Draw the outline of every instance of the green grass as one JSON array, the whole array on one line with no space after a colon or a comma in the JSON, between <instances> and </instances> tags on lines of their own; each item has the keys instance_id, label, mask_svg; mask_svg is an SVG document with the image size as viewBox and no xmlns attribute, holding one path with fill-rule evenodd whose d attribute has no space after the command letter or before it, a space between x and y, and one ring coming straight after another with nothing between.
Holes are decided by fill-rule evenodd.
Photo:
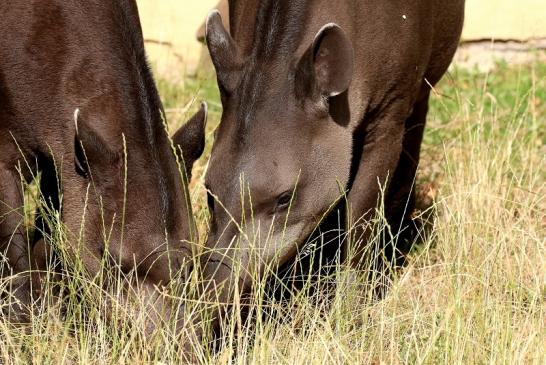
<instances>
[{"instance_id":1,"label":"green grass","mask_svg":"<svg viewBox=\"0 0 546 365\"><path fill-rule=\"evenodd\" d=\"M111 303L103 292L77 272L65 283L68 297L45 308L33 320L30 330L24 332L0 319L0 363L42 363L51 364L94 363L152 364L181 362L180 343L192 346L199 362L217 364L246 363L447 364L546 364L546 157L546 64L536 64L514 67L501 63L493 73L483 75L475 70L453 70L437 87L431 101L431 110L423 150L418 188L421 198L433 204L434 228L410 257L408 266L395 275L390 293L383 301L371 301L363 279L346 267L339 267L333 278L339 283L327 307L315 305L305 290L287 303L263 302L257 288L251 308L258 313L266 305L281 314L257 320L253 326L246 326L235 312L225 326L225 346L216 354L187 338L178 338L166 329L161 329L153 339L145 339L139 327L146 306L137 302L133 314L120 310L112 321L105 319L106 308ZM207 132L207 154L196 165L191 190L201 236L205 237L207 215L202 178L221 111L214 76L204 74L178 85L161 78L158 82L172 130L182 124L199 105L191 100L208 100L211 112Z\"/></svg>"},{"instance_id":2,"label":"green grass","mask_svg":"<svg viewBox=\"0 0 546 365\"><path fill-rule=\"evenodd\" d=\"M441 84L437 92L440 97L434 98L431 107L431 114L437 121L439 125L435 130L436 124L430 123L425 142L426 145L441 145L442 141L454 136L439 132L453 121L454 117L466 108L478 113L485 121L481 124L475 124L474 128L483 127L494 129L497 133L510 134L512 125L510 121L517 120L527 115L531 118L525 128L539 133L539 138L535 142L546 143L546 132L543 127L540 131L541 124L538 116L546 116L546 106L542 100L546 100L546 88L544 87L546 71L546 64L540 63L510 67L505 62L498 62L496 72L488 74L479 74L477 70L470 70L458 69L451 72ZM446 128L447 131L453 132L457 129Z\"/></svg>"}]
</instances>

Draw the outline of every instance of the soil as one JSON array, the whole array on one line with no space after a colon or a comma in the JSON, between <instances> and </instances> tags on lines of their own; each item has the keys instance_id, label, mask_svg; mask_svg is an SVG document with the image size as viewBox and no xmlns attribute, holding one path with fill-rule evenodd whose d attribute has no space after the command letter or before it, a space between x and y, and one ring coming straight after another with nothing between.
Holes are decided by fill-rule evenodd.
<instances>
[{"instance_id":1,"label":"soil","mask_svg":"<svg viewBox=\"0 0 546 365\"><path fill-rule=\"evenodd\" d=\"M480 71L485 72L492 71L499 62L505 62L511 65L523 64L534 62L546 62L546 37L539 39L532 39L524 41L514 40L480 40L463 42L460 47L455 58L454 64L459 67L466 68L476 68Z\"/></svg>"}]
</instances>

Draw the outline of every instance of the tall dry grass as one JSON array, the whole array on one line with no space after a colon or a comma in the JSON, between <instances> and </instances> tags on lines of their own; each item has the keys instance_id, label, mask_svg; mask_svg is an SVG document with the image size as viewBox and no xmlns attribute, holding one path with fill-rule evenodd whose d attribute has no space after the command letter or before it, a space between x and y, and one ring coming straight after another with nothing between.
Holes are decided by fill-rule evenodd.
<instances>
[{"instance_id":1,"label":"tall dry grass","mask_svg":"<svg viewBox=\"0 0 546 365\"><path fill-rule=\"evenodd\" d=\"M319 280L337 282L333 294L324 298L311 290L311 284L285 301L267 300L262 278L257 278L250 302L251 321L243 321L238 301L230 318L223 323L223 335L216 344L208 342L199 343L184 334L177 336L172 325L166 324L151 337L143 335L148 308L136 295L131 305L116 304L120 291L105 292L99 279L90 280L77 265L66 270L64 280L45 282L46 299L37 303L38 308L29 326L16 326L0 319L0 364L61 364L88 363L157 364L184 363L182 344L193 349L196 361L204 363L371 364L546 364L546 220L545 123L546 83L544 66L539 65L516 70L501 66L497 74L481 75L470 72L456 72L439 87L434 97L418 188L433 203L422 215L433 218L433 227L408 257L408 265L394 274L389 294L382 301L374 300L365 283L368 277L341 265L329 276ZM198 222L205 232L207 215L200 179L206 162L196 168L198 177L192 186ZM61 223L55 222L51 241L61 252L65 242ZM35 191L28 196L28 215L39 202L39 194ZM187 304L185 316L200 307ZM8 280L1 280L0 289L7 289ZM183 303L186 298L182 295L176 299ZM202 79L198 84L214 82ZM106 315L114 307L114 316Z\"/></svg>"}]
</instances>

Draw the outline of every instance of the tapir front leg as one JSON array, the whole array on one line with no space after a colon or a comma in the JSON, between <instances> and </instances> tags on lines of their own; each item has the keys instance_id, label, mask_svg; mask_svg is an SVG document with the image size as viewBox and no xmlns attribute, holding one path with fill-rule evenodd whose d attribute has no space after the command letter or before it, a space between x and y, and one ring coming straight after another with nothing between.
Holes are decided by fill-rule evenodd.
<instances>
[{"instance_id":1,"label":"tapir front leg","mask_svg":"<svg viewBox=\"0 0 546 365\"><path fill-rule=\"evenodd\" d=\"M398 236L397 243L397 247L400 251L399 253L393 252L387 252L387 256L393 256L400 263L404 261L404 255L408 252L422 227L418 226L419 222L412 219L416 203L415 184L417 170L419 165L421 146L423 138L428 110L429 97L430 91L426 90L414 106L411 114L407 119L405 125L405 132L403 146L403 150L397 168L390 185L386 203L389 209L386 213L393 232Z\"/></svg>"},{"instance_id":2,"label":"tapir front leg","mask_svg":"<svg viewBox=\"0 0 546 365\"><path fill-rule=\"evenodd\" d=\"M7 301L13 303L9 308L11 316L16 320L21 320L28 312L27 310L30 303L30 279L28 275L22 274L29 271L30 267L30 262L28 246L28 242L24 225L24 213L23 209L24 201L24 188L21 183L18 172L0 163L0 253L2 257L0 265L0 278L4 279L10 277L14 277L9 283L8 289L13 297ZM8 293L2 293L3 301L6 300Z\"/></svg>"},{"instance_id":3,"label":"tapir front leg","mask_svg":"<svg viewBox=\"0 0 546 365\"><path fill-rule=\"evenodd\" d=\"M388 188L389 181L394 174L401 155L405 130L404 125L407 114L407 107L389 108L373 121L369 122L360 139L364 141L361 158L348 196L349 210L350 215L348 224L351 229L351 241L353 245L350 259L353 267L358 268L365 264L365 260L370 258L365 252L372 253L374 250L368 250L370 243L370 239L373 228L370 223L375 215L382 198L382 187L385 193ZM376 259L376 252L372 259ZM347 247L343 250L347 253Z\"/></svg>"}]
</instances>

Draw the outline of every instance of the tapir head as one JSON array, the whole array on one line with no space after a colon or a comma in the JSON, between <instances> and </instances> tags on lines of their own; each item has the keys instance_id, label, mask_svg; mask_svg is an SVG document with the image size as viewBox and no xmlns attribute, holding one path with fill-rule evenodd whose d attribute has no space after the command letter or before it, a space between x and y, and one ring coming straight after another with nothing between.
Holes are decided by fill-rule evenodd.
<instances>
[{"instance_id":1,"label":"tapir head","mask_svg":"<svg viewBox=\"0 0 546 365\"><path fill-rule=\"evenodd\" d=\"M62 176L63 197L62 214L72 247L77 251L86 269L93 275L101 271L101 260L105 259L126 273L134 273L141 281L142 290L149 293L149 300L159 305L158 313L166 312L153 293L155 288L167 285L177 278L184 279L191 262L192 245L198 240L187 184L193 163L201 155L204 145L204 126L207 113L206 105L170 139L161 121L159 108L148 118L139 119L137 112L127 114L114 106L101 108L89 103L76 111L73 145L73 160L65 162L65 171ZM131 105L126 102L125 108L131 111ZM106 110L115 111L111 114L105 115Z\"/></svg>"},{"instance_id":2,"label":"tapir head","mask_svg":"<svg viewBox=\"0 0 546 365\"><path fill-rule=\"evenodd\" d=\"M204 273L215 284L247 286L251 276L264 270L277 267L294 255L319 222L341 196L348 185L352 154L352 133L350 129L347 93L353 74L353 47L343 29L334 24L325 25L308 44L301 44L286 29L282 39L256 40L250 55L243 55L236 42L225 29L218 12L212 12L207 19L207 43L216 70L224 111L217 133L206 177L211 215L211 228L207 244L210 254L205 256ZM239 263L243 269L236 275L233 267Z\"/></svg>"}]
</instances>

